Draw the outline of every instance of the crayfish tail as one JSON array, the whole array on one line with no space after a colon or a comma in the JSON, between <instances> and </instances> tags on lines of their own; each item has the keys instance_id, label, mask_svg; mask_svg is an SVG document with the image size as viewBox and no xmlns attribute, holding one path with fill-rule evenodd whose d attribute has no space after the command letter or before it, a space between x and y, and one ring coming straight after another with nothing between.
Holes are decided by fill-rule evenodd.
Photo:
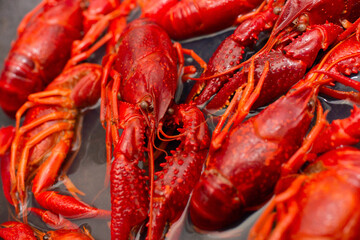
<instances>
[{"instance_id":1,"label":"crayfish tail","mask_svg":"<svg viewBox=\"0 0 360 240\"><path fill-rule=\"evenodd\" d=\"M27 100L27 96L32 93L41 91L44 87L44 83L39 73L34 73L34 66L37 64L31 59L29 57L19 53L10 53L6 61L5 59L5 64L4 69L0 77L0 91L1 95L0 104L3 109L9 116L14 118L17 111ZM23 79L27 79L26 81Z\"/></svg>"}]
</instances>

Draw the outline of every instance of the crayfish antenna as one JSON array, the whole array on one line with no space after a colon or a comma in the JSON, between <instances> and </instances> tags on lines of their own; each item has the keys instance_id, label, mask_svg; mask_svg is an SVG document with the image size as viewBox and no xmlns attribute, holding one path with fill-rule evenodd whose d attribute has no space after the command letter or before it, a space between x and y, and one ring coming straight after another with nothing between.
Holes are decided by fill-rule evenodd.
<instances>
[{"instance_id":1,"label":"crayfish antenna","mask_svg":"<svg viewBox=\"0 0 360 240\"><path fill-rule=\"evenodd\" d=\"M149 228L148 232L149 240L150 240L154 239L151 237L153 236L152 231L152 227L153 215L154 209L153 211L154 197L154 176L155 172L154 165L154 158L153 147L152 147L154 140L154 132L153 132L149 135L151 136L148 144L149 156L149 164L150 192L150 201L149 212L150 216L149 219L150 225L149 223Z\"/></svg>"},{"instance_id":2,"label":"crayfish antenna","mask_svg":"<svg viewBox=\"0 0 360 240\"><path fill-rule=\"evenodd\" d=\"M348 91L343 91L332 89L328 87L324 86L320 89L322 93L326 94L337 99L348 99L357 103L359 103L360 101L360 96L359 92L360 88L360 83L357 81L342 75L338 73L328 71L320 70L316 70L313 72L320 73L326 75L339 82L347 86L354 88L357 92L353 91L347 92Z\"/></svg>"},{"instance_id":3,"label":"crayfish antenna","mask_svg":"<svg viewBox=\"0 0 360 240\"><path fill-rule=\"evenodd\" d=\"M269 204L249 232L249 240L266 240L268 235L269 235L273 227L273 224L275 220L275 213L273 213L273 209L274 209L276 203L274 199L272 199Z\"/></svg>"},{"instance_id":4,"label":"crayfish antenna","mask_svg":"<svg viewBox=\"0 0 360 240\"><path fill-rule=\"evenodd\" d=\"M360 34L360 18L359 18L352 24L347 24L351 26L347 27L349 26L345 26L346 30L341 34L339 35L337 39L338 41L342 41L346 39L349 35L355 31L356 31L356 38L359 42L360 40L359 38Z\"/></svg>"},{"instance_id":5,"label":"crayfish antenna","mask_svg":"<svg viewBox=\"0 0 360 240\"><path fill-rule=\"evenodd\" d=\"M253 56L248 76L248 81L246 84L245 90L241 93L241 98L238 104L237 111L229 120L223 129L221 129L226 120L229 116L230 112L235 108L235 103L237 103L238 95L240 95L240 91L237 91L229 106L230 106L229 111L228 110L224 113L214 131L214 136L212 142L212 151L218 149L221 145L222 142L229 130L233 124L240 124L242 120L246 117L250 110L252 106L258 97L259 95L267 74L269 70L269 65L270 65L268 61L265 62L265 66L262 74L254 91L254 75L255 67L254 63L255 59Z\"/></svg>"}]
</instances>

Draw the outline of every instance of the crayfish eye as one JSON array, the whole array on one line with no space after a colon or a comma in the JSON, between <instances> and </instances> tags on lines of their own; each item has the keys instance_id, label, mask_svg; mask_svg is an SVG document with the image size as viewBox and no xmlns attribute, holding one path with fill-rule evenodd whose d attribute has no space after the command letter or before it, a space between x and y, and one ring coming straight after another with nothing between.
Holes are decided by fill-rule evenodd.
<instances>
[{"instance_id":1,"label":"crayfish eye","mask_svg":"<svg viewBox=\"0 0 360 240\"><path fill-rule=\"evenodd\" d=\"M141 101L143 102L139 102L141 103L139 104L141 109L146 110L149 108L149 105L147 101Z\"/></svg>"},{"instance_id":2,"label":"crayfish eye","mask_svg":"<svg viewBox=\"0 0 360 240\"><path fill-rule=\"evenodd\" d=\"M49 240L50 238L51 237L47 234L43 236L43 240Z\"/></svg>"},{"instance_id":3,"label":"crayfish eye","mask_svg":"<svg viewBox=\"0 0 360 240\"><path fill-rule=\"evenodd\" d=\"M117 98L120 102L121 99L121 95L120 92L118 92L117 97Z\"/></svg>"},{"instance_id":4,"label":"crayfish eye","mask_svg":"<svg viewBox=\"0 0 360 240\"><path fill-rule=\"evenodd\" d=\"M279 7L274 7L273 12L275 15L279 15L281 11L281 8Z\"/></svg>"},{"instance_id":5,"label":"crayfish eye","mask_svg":"<svg viewBox=\"0 0 360 240\"><path fill-rule=\"evenodd\" d=\"M314 109L315 107L315 101L316 100L312 99L308 102L308 106L310 109Z\"/></svg>"},{"instance_id":6,"label":"crayfish eye","mask_svg":"<svg viewBox=\"0 0 360 240\"><path fill-rule=\"evenodd\" d=\"M302 32L306 31L307 27L309 24L309 16L306 14L302 14L304 15L299 16L297 23L296 22L297 26L296 27L298 31Z\"/></svg>"},{"instance_id":7,"label":"crayfish eye","mask_svg":"<svg viewBox=\"0 0 360 240\"><path fill-rule=\"evenodd\" d=\"M173 115L175 111L173 108L168 108L167 112L169 115Z\"/></svg>"},{"instance_id":8,"label":"crayfish eye","mask_svg":"<svg viewBox=\"0 0 360 240\"><path fill-rule=\"evenodd\" d=\"M148 102L149 101L144 100L140 102L139 105L141 109L148 112L149 113L153 112L154 111L154 107L153 104Z\"/></svg>"},{"instance_id":9,"label":"crayfish eye","mask_svg":"<svg viewBox=\"0 0 360 240\"><path fill-rule=\"evenodd\" d=\"M301 32L302 32L306 31L307 27L306 24L298 24L297 26L297 30Z\"/></svg>"}]
</instances>

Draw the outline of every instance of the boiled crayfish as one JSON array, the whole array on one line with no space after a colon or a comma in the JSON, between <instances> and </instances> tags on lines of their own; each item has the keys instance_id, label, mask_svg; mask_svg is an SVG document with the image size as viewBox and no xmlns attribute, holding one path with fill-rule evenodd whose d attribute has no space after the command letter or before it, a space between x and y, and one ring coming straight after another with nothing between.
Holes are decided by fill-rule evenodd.
<instances>
[{"instance_id":1,"label":"boiled crayfish","mask_svg":"<svg viewBox=\"0 0 360 240\"><path fill-rule=\"evenodd\" d=\"M173 99L177 88L179 59L177 54L182 54L180 49L178 52L164 30L150 20L146 19L139 19L130 23L122 33L116 54L109 56L104 71L109 73L109 79L105 76L102 101L105 105L103 111L106 128L108 153L114 156L110 172L112 213L111 226L111 233L112 239L128 239L130 232L135 229L149 217L148 234L148 239L159 239L163 236L166 225L176 220L184 209L191 191L200 175L203 163L207 154L210 138L208 129L203 115L199 109L191 105L173 105ZM154 148L156 134L161 139L165 137L182 141L177 149L172 152L172 156L165 157L166 163L162 163L163 169L156 173L158 179L154 180ZM163 126L172 127L176 125L180 126L178 136L170 137L162 131ZM150 183L146 184L148 179L144 174L144 170L138 167L139 162L147 163L149 167ZM124 129L119 138L118 129ZM115 150L111 153L111 145ZM146 158L146 152L149 158L148 162Z\"/></svg>"},{"instance_id":2,"label":"boiled crayfish","mask_svg":"<svg viewBox=\"0 0 360 240\"><path fill-rule=\"evenodd\" d=\"M11 150L10 170L11 190L11 202L15 207L17 212L22 211L24 218L27 213L27 208L26 204L27 196L27 183L35 176L32 181L32 191L36 200L42 207L62 216L71 218L103 216L110 216L109 212L104 210L100 210L83 203L75 198L68 196L63 196L53 191L48 190L55 182L61 170L61 167L71 149L73 143L76 138L76 130L81 122L81 109L94 105L98 100L100 96L100 83L102 72L102 67L95 64L82 64L69 69L60 75L42 92L29 95L29 99L18 111L16 115L17 120L15 137L12 143ZM20 118L25 112L25 117L22 126L20 126Z\"/></svg>"},{"instance_id":3,"label":"boiled crayfish","mask_svg":"<svg viewBox=\"0 0 360 240\"><path fill-rule=\"evenodd\" d=\"M239 218L244 211L251 210L260 206L272 195L275 185L281 174L295 172L304 164L304 160L299 160L297 151L304 151L301 145L313 114L316 96L325 83L336 80L354 88L359 92L359 87L356 82L341 75L349 73L349 69L356 70L357 65L351 65L359 56L359 44L354 35L336 45L326 54L318 65L284 97L271 104L256 116L243 123L244 114L248 113L253 103L257 100L257 96L261 97L261 89L264 85L266 75L269 71L269 64L265 62L262 75L254 92L248 97L243 97L239 100L237 92L228 108L235 109L234 104L240 100L238 110L228 121L227 125L222 130L223 120L214 132L212 143L206 169L195 189L191 200L190 211L191 219L197 227L208 229L217 229L228 226ZM325 152L326 148L321 144L353 143L358 140L358 132L352 128L358 129L358 114L352 114L349 119L341 120L325 128L323 135L329 137L313 148ZM248 82L254 84L255 60L253 57L249 74ZM313 128L312 132L318 132L325 125L322 121L318 120L318 124ZM338 92L340 96L354 96L358 94ZM224 114L223 119L232 114L230 110ZM320 107L317 113L319 119L322 111ZM247 92L245 88L243 96ZM358 113L355 107L354 113ZM307 140L303 146L307 146Z\"/></svg>"},{"instance_id":4,"label":"boiled crayfish","mask_svg":"<svg viewBox=\"0 0 360 240\"><path fill-rule=\"evenodd\" d=\"M220 229L228 226L237 221L245 211L255 209L271 197L275 185L280 176L281 166L299 148L308 129L314 114L317 88L311 85L307 85L288 94L270 105L256 116L241 124L235 124L231 127L221 143L221 148L211 151L207 161L206 168L194 190L190 204L190 214L192 222L199 228L211 230Z\"/></svg>"},{"instance_id":5,"label":"boiled crayfish","mask_svg":"<svg viewBox=\"0 0 360 240\"><path fill-rule=\"evenodd\" d=\"M197 82L188 98L197 105L203 107L211 113L229 104L229 99L236 90L246 83L250 65L250 60L240 64L245 47L252 47L256 41L259 32L272 30L269 40L264 47L255 56L255 82L259 80L265 61L270 60L270 68L260 95L253 108L269 103L288 91L291 86L302 78L315 61L318 51L327 49L341 32L334 27L332 31L321 30L317 24L323 24L328 21L338 25L344 23L346 19L352 22L358 18L360 14L352 9L359 5L359 1L330 1L320 0L316 1L304 0L300 1L288 0L284 6L284 1L271 1L259 12L248 18L235 30L234 34L227 38L217 49L208 64L208 69ZM241 71L235 72L240 66L245 66Z\"/></svg>"},{"instance_id":6,"label":"boiled crayfish","mask_svg":"<svg viewBox=\"0 0 360 240\"><path fill-rule=\"evenodd\" d=\"M117 10L116 14L112 13L113 17L120 15L126 15L130 9L118 9L119 2L117 5L112 1L102 1L90 0L89 7L85 8L87 0L43 0L36 8L26 15L18 28L18 38L14 42L5 62L5 65L0 77L0 104L4 111L12 117L24 102L25 103L29 94L36 92L42 91L56 76L60 74L67 63L71 66L86 58L98 48L96 47L86 51L102 32L111 17L105 18L103 15L111 12ZM72 55L72 60L70 65L68 61Z\"/></svg>"},{"instance_id":7,"label":"boiled crayfish","mask_svg":"<svg viewBox=\"0 0 360 240\"><path fill-rule=\"evenodd\" d=\"M68 229L70 230L65 229L61 230L51 231L44 233L36 229L31 228L30 226L20 222L11 221L0 224L0 237L5 240L37 240L38 238L52 240L94 240L90 234L87 229Z\"/></svg>"},{"instance_id":8,"label":"boiled crayfish","mask_svg":"<svg viewBox=\"0 0 360 240\"><path fill-rule=\"evenodd\" d=\"M152 19L138 19L125 28L126 18L114 19L134 8L133 0L129 0L122 4L117 1L95 1L81 14L85 15L85 23L79 22L87 37L81 42L71 40L73 54L88 47L96 38L90 30L94 24L101 22L94 30L99 33L111 22L104 41L111 39L103 63L101 120L106 130L107 162L114 158L110 170L112 211L111 229L112 239L126 239L146 222L148 228L147 239L164 238L167 227L180 216L198 179L210 144L210 135L203 115L196 106L201 106L213 97L206 110L216 110L227 102L232 92L236 91L228 109L215 131L205 171L195 189L190 205L191 219L197 227L213 230L229 226L238 220L244 211L256 209L272 196L275 184L282 174L297 171L305 162L294 157L302 144L314 115L317 93L321 91L338 98L348 98L359 101L358 93L344 93L322 86L335 80L340 81L359 89L357 84L341 75L356 72L359 44L355 36L351 36L332 49L314 70L290 92L256 116L245 122L241 122L254 103L258 106L271 102L297 82L313 64L318 53L331 47L342 30L338 23L346 18L353 20L358 1L265 1L256 11L248 13L262 1L155 1L142 1L143 15ZM3 185L9 201L21 210L40 216L48 225L73 229L70 233L58 231L64 237L75 239L77 234L81 234L80 239L89 239L70 222L62 221L61 215L68 217L87 217L108 215L109 211L98 210L71 198L62 196L48 190L57 178L62 164L74 141L81 109L94 103L99 96L100 68L89 63L65 70L44 92L32 94L17 116L17 125L11 153L6 152L7 142L0 151L3 163L10 159L10 175L3 174L10 184ZM246 13L239 28L219 48L210 61L208 69L202 77L208 78L205 89L189 104L175 105L174 96L178 85L177 81L183 70L182 50L171 42L167 34L175 38L184 38L215 31L233 24L239 13ZM312 145L312 151L307 160L316 153L329 150L323 145L352 144L358 140L359 111L356 106L350 118L326 124L321 119L322 110L318 104L318 123L310 133L325 125L320 131L324 138L323 144ZM242 64L243 70L236 73L232 67L241 63L244 49L255 44L259 32L274 29L266 46L247 62ZM62 1L44 1L23 23L21 36L50 9L50 5ZM162 170L156 170L155 160L159 160L165 144L155 145L163 141L177 140L181 143L161 165ZM41 206L52 211L26 207L26 185L32 178L34 197ZM28 234L29 240L35 234L19 223L4 223L1 230ZM37 59L27 58L12 49L24 62L27 76L32 76L31 65L41 65ZM68 77L80 82L69 87L59 83ZM282 219L270 222L276 232L280 232ZM210 14L221 8L219 21ZM68 62L70 66L82 59L82 55ZM26 110L25 119L20 128L20 118ZM21 66L11 62L10 68ZM55 46L65 49L58 41ZM229 70L227 76L222 75L224 70ZM226 119L229 123L221 130ZM239 112L232 113L237 105ZM196 85L194 92L199 93ZM5 111L14 111L12 107ZM179 134L171 136L177 130Z\"/></svg>"},{"instance_id":9,"label":"boiled crayfish","mask_svg":"<svg viewBox=\"0 0 360 240\"><path fill-rule=\"evenodd\" d=\"M360 191L359 186L359 177L360 171L359 166L360 152L358 149L350 147L343 147L328 152L320 156L309 166L305 169L303 174L286 178L279 182L277 193L252 229L249 238L255 240L302 239L358 239L360 236L359 225L360 227L360 216L358 210L360 201L359 196ZM284 185L289 187L284 189Z\"/></svg>"},{"instance_id":10,"label":"boiled crayfish","mask_svg":"<svg viewBox=\"0 0 360 240\"><path fill-rule=\"evenodd\" d=\"M143 17L149 18L158 24L174 39L184 39L201 35L215 32L229 27L235 23L239 15L248 13L254 9L264 1L260 0L253 0L249 1L243 0L238 1L236 0L184 0L162 0L158 1L150 0L138 0L143 12Z\"/></svg>"},{"instance_id":11,"label":"boiled crayfish","mask_svg":"<svg viewBox=\"0 0 360 240\"><path fill-rule=\"evenodd\" d=\"M28 210L32 213L38 216L49 226L54 229L64 229L62 230L51 231L46 234L32 228L25 224L16 221L2 223L0 226L0 238L7 240L30 239L38 239L34 236L42 237L46 235L50 239L92 239L92 238L85 228L82 233L77 225L62 217L49 211L31 207ZM10 168L10 150L11 144L15 136L15 127L11 126L0 128L0 147L1 175L3 186L3 190L6 198L10 204L14 204L10 194L11 189Z\"/></svg>"}]
</instances>

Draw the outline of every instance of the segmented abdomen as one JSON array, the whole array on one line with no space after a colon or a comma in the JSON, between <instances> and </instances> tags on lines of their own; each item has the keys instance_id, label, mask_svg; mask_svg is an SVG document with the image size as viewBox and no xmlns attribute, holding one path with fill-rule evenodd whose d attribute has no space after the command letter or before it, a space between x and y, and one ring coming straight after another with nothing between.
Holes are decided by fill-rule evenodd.
<instances>
[{"instance_id":1,"label":"segmented abdomen","mask_svg":"<svg viewBox=\"0 0 360 240\"><path fill-rule=\"evenodd\" d=\"M18 108L27 100L27 96L31 93L41 91L44 87L43 79L39 73L34 71L35 64L33 60L23 54L11 53L10 54L5 63L4 69L1 75L0 80L0 95L2 96L0 99L0 104L5 112L6 112L10 115L14 115Z\"/></svg>"},{"instance_id":2,"label":"segmented abdomen","mask_svg":"<svg viewBox=\"0 0 360 240\"><path fill-rule=\"evenodd\" d=\"M31 93L40 91L61 72L66 63L70 57L72 45L73 41L77 40L81 38L83 16L79 0L68 0L62 2L56 3L54 7L52 6L42 12L29 22L23 32L21 32L18 38L14 43L5 62L5 66L2 72L0 80L0 95L1 93L0 104L6 113L12 116L17 110L26 100L28 95Z\"/></svg>"}]
</instances>

